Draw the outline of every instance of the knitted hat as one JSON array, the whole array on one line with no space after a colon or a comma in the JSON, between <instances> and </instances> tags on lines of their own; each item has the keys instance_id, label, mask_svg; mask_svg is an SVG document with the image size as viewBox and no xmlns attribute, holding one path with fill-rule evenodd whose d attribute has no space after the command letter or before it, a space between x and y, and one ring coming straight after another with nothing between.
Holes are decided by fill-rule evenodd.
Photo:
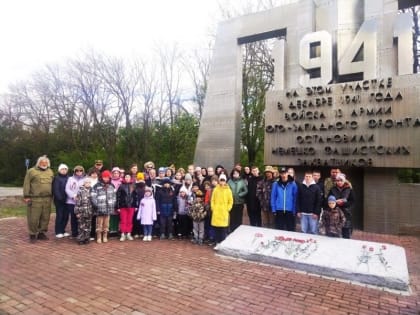
<instances>
[{"instance_id":1,"label":"knitted hat","mask_svg":"<svg viewBox=\"0 0 420 315\"><path fill-rule=\"evenodd\" d=\"M112 169L112 173L117 172L121 173L121 171L119 167L113 167Z\"/></svg>"},{"instance_id":2,"label":"knitted hat","mask_svg":"<svg viewBox=\"0 0 420 315\"><path fill-rule=\"evenodd\" d=\"M184 178L186 180L192 181L192 177L191 174L187 173Z\"/></svg>"},{"instance_id":3,"label":"knitted hat","mask_svg":"<svg viewBox=\"0 0 420 315\"><path fill-rule=\"evenodd\" d=\"M336 202L336 200L335 196L332 195L328 197L328 202Z\"/></svg>"},{"instance_id":4,"label":"knitted hat","mask_svg":"<svg viewBox=\"0 0 420 315\"><path fill-rule=\"evenodd\" d=\"M166 172L166 168L164 167L159 167L158 172L159 173L163 172L164 174Z\"/></svg>"},{"instance_id":5,"label":"knitted hat","mask_svg":"<svg viewBox=\"0 0 420 315\"><path fill-rule=\"evenodd\" d=\"M149 191L152 192L153 191L151 187L147 186L145 188L145 192Z\"/></svg>"},{"instance_id":6,"label":"knitted hat","mask_svg":"<svg viewBox=\"0 0 420 315\"><path fill-rule=\"evenodd\" d=\"M102 172L101 177L103 178L107 178L105 177L110 178L111 176L111 172L108 170L106 170Z\"/></svg>"},{"instance_id":7,"label":"knitted hat","mask_svg":"<svg viewBox=\"0 0 420 315\"><path fill-rule=\"evenodd\" d=\"M226 175L222 173L219 177L219 181L223 180L226 181L227 180Z\"/></svg>"},{"instance_id":8,"label":"knitted hat","mask_svg":"<svg viewBox=\"0 0 420 315\"><path fill-rule=\"evenodd\" d=\"M346 179L346 178L345 174L341 173L340 173L336 176L336 180L345 181Z\"/></svg>"},{"instance_id":9,"label":"knitted hat","mask_svg":"<svg viewBox=\"0 0 420 315\"><path fill-rule=\"evenodd\" d=\"M143 181L145 180L144 173L142 172L138 172L136 176L137 181Z\"/></svg>"},{"instance_id":10,"label":"knitted hat","mask_svg":"<svg viewBox=\"0 0 420 315\"><path fill-rule=\"evenodd\" d=\"M203 192L200 190L199 190L195 192L196 197L203 197Z\"/></svg>"},{"instance_id":11,"label":"knitted hat","mask_svg":"<svg viewBox=\"0 0 420 315\"><path fill-rule=\"evenodd\" d=\"M67 165L62 163L62 164L59 165L58 170L59 172L61 169L65 169L68 170L68 166Z\"/></svg>"}]
</instances>

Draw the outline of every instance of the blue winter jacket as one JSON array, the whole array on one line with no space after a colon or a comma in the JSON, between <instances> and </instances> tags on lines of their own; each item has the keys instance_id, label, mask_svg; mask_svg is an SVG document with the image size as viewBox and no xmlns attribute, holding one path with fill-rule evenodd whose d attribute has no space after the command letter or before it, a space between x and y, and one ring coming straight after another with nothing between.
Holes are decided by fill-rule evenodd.
<instances>
[{"instance_id":1,"label":"blue winter jacket","mask_svg":"<svg viewBox=\"0 0 420 315\"><path fill-rule=\"evenodd\" d=\"M271 202L272 212L281 211L287 211L291 212L296 213L296 206L298 190L297 184L292 180L290 180L285 183L278 181L274 182L272 186L271 197Z\"/></svg>"}]
</instances>

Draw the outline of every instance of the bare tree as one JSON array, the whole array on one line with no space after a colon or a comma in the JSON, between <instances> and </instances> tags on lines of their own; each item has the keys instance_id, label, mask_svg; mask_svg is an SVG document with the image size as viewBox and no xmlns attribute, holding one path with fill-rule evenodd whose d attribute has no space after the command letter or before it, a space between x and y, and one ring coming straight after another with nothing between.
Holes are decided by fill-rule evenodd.
<instances>
[{"instance_id":1,"label":"bare tree","mask_svg":"<svg viewBox=\"0 0 420 315\"><path fill-rule=\"evenodd\" d=\"M179 106L179 101L181 97L180 92L180 84L181 74L180 61L182 57L182 53L177 44L172 45L171 47L162 45L157 48L158 53L159 61L161 65L161 82L162 86L161 90L162 94L161 97L162 101L167 104L169 111L169 117L171 126L174 124L175 111L180 109L176 107Z\"/></svg>"},{"instance_id":2,"label":"bare tree","mask_svg":"<svg viewBox=\"0 0 420 315\"><path fill-rule=\"evenodd\" d=\"M191 99L197 104L198 110L198 116L200 120L201 118L204 105L205 96L207 89L207 83L209 75L210 63L212 50L211 49L211 42L206 49L198 50L199 49L194 50L192 56L188 56L188 60L184 60L184 65L188 72L193 86L194 91L194 95Z\"/></svg>"}]
</instances>

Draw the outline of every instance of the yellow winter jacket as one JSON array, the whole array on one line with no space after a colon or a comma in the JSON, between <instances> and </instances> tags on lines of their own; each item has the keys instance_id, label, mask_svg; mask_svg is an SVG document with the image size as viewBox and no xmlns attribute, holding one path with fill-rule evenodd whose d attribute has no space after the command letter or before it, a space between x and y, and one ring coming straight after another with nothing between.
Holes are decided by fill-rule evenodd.
<instances>
[{"instance_id":1,"label":"yellow winter jacket","mask_svg":"<svg viewBox=\"0 0 420 315\"><path fill-rule=\"evenodd\" d=\"M222 185L217 185L214 189L212 193L211 202L211 208L212 214L211 221L211 225L217 227L229 227L229 213L233 205L233 197L231 189L228 185L220 186Z\"/></svg>"}]
</instances>

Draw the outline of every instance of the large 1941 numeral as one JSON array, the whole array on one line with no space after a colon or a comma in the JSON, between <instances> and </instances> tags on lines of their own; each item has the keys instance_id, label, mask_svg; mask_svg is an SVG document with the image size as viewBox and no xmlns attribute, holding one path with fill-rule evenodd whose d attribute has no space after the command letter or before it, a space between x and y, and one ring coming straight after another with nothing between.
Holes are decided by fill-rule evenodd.
<instances>
[{"instance_id":1,"label":"large 1941 numeral","mask_svg":"<svg viewBox=\"0 0 420 315\"><path fill-rule=\"evenodd\" d=\"M342 55L338 56L337 71L338 76L363 73L363 79L372 79L377 78L377 66L378 28L376 19L372 19L364 22L351 43L344 51ZM307 72L300 77L300 84L303 86L320 85L325 85L329 83L333 80L333 50L331 35L325 31L320 31L304 35L300 42L300 49L299 60L301 67ZM393 37L397 43L397 74L401 75L413 73L412 28L412 16L408 13L403 13L396 16L393 27Z\"/></svg>"},{"instance_id":2,"label":"large 1941 numeral","mask_svg":"<svg viewBox=\"0 0 420 315\"><path fill-rule=\"evenodd\" d=\"M300 82L301 86L318 85L325 85L331 82L332 78L332 42L331 35L326 31L321 31L313 33L306 34L300 42L300 65L310 73L302 75ZM319 71L318 77L312 78L310 72Z\"/></svg>"}]
</instances>

